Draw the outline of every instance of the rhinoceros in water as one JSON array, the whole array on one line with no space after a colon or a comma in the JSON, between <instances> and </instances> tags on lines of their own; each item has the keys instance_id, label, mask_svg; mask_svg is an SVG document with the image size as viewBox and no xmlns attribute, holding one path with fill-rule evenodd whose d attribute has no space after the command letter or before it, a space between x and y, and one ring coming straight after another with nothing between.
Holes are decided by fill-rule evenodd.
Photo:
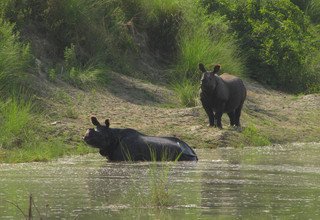
<instances>
[{"instance_id":1,"label":"rhinoceros in water","mask_svg":"<svg viewBox=\"0 0 320 220\"><path fill-rule=\"evenodd\" d=\"M106 120L104 125L100 124L96 117L91 117L91 122L97 127L94 129L88 129L83 139L88 144L93 147L100 149L100 154L106 157L111 161L160 161L164 160L169 161L197 161L198 159L196 154L193 149L180 139L173 137L157 137L145 135L133 129L128 128L124 129L114 128L110 128L110 123L108 119Z\"/></svg>"}]
</instances>

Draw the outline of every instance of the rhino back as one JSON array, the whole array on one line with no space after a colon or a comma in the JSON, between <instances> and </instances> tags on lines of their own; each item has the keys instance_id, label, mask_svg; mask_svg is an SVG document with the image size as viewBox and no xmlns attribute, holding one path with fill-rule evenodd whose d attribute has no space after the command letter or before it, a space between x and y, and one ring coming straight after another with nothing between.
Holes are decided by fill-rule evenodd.
<instances>
[{"instance_id":1,"label":"rhino back","mask_svg":"<svg viewBox=\"0 0 320 220\"><path fill-rule=\"evenodd\" d=\"M239 78L228 74L226 75L222 75L221 78L223 79L224 83L227 88L228 92L228 101L226 102L225 111L226 112L228 112L237 108L243 103L246 97L246 89L244 85L242 80Z\"/></svg>"},{"instance_id":2,"label":"rhino back","mask_svg":"<svg viewBox=\"0 0 320 220\"><path fill-rule=\"evenodd\" d=\"M126 129L113 128L112 130L113 138L112 146L108 146L108 158L112 161L120 161L127 160L126 155L127 154L122 152L129 152L128 149L130 149L130 141L135 140L141 135L143 135L141 133L133 129L128 128Z\"/></svg>"},{"instance_id":3,"label":"rhino back","mask_svg":"<svg viewBox=\"0 0 320 220\"><path fill-rule=\"evenodd\" d=\"M116 156L119 157L123 156L127 159L136 161L137 160L156 160L158 161L163 159L168 160L175 160L179 156L183 155L192 158L192 157L197 158L193 150L184 142L179 139L172 137L160 137L148 136L141 134L137 134L135 135L131 135L126 137L121 140L119 150L115 152ZM186 161L188 159L182 158Z\"/></svg>"}]
</instances>

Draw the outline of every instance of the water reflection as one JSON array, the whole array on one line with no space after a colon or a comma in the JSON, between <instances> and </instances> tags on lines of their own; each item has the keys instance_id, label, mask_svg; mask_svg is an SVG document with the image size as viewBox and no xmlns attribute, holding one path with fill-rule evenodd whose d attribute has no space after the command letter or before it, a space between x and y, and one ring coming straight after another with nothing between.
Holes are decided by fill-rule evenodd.
<instances>
[{"instance_id":1,"label":"water reflection","mask_svg":"<svg viewBox=\"0 0 320 220\"><path fill-rule=\"evenodd\" d=\"M51 163L34 163L10 165L6 164L0 164L0 219L19 219L24 217L18 209L6 201L16 202L23 211L28 209L28 195L32 193L36 204L43 218L56 219L104 219L108 218L119 219L130 219L134 218L145 219L211 219L211 217L232 219L236 218L253 219L287 218L292 219L320 219L320 161L318 157L320 149L320 144L313 144L295 144L288 146L276 146L256 148L230 149L226 148L211 150L197 150L200 159L198 163L191 162L167 163L108 163L98 155L90 155L78 157L65 158ZM166 180L166 187L173 202L168 207L160 208L154 207L151 196L152 184L162 181Z\"/></svg>"}]
</instances>

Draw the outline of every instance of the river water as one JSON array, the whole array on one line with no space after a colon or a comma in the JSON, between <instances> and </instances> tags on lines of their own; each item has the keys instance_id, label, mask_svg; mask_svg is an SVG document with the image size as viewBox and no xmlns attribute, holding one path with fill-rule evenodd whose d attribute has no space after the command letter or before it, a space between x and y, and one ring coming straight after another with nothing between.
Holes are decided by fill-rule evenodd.
<instances>
[{"instance_id":1,"label":"river water","mask_svg":"<svg viewBox=\"0 0 320 220\"><path fill-rule=\"evenodd\" d=\"M0 219L23 219L28 210L30 193L33 198L32 213L35 219L92 219L225 219L320 219L320 144L310 143L236 149L232 148L208 149L196 149L199 158L199 162L162 162L111 163L97 154L74 157L70 157L47 163L0 164Z\"/></svg>"}]
</instances>

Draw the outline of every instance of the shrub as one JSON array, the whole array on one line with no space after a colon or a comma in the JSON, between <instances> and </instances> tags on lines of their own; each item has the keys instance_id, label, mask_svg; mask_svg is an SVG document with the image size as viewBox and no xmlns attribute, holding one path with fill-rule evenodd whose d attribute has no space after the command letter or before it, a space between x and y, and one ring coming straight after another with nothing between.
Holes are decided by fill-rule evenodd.
<instances>
[{"instance_id":1,"label":"shrub","mask_svg":"<svg viewBox=\"0 0 320 220\"><path fill-rule=\"evenodd\" d=\"M298 6L306 15L310 17L310 20L314 23L320 23L320 1L318 0L291 0L291 2Z\"/></svg>"},{"instance_id":2,"label":"shrub","mask_svg":"<svg viewBox=\"0 0 320 220\"><path fill-rule=\"evenodd\" d=\"M178 46L178 41L177 37L180 30L180 25L182 21L182 10L179 0L168 0L164 1L156 0L141 0L141 6L144 11L146 18L146 23L145 28L148 38L148 45L151 50L156 56L160 56L167 62L174 63L169 60L174 60L176 57Z\"/></svg>"},{"instance_id":3,"label":"shrub","mask_svg":"<svg viewBox=\"0 0 320 220\"><path fill-rule=\"evenodd\" d=\"M36 54L40 55L45 54L47 58L57 62L61 61L64 57L66 48L72 49L77 59L77 65L81 67L101 61L114 64L116 59L120 58L124 51L130 47L131 39L124 24L124 14L120 7L121 2L117 1L104 1L64 0L60 1L52 0L11 0L9 4L6 6L5 17L11 21L16 23L19 30L23 32L25 37L36 44L32 36L36 35L41 38L44 38L47 44L42 46L37 47Z\"/></svg>"}]
</instances>

